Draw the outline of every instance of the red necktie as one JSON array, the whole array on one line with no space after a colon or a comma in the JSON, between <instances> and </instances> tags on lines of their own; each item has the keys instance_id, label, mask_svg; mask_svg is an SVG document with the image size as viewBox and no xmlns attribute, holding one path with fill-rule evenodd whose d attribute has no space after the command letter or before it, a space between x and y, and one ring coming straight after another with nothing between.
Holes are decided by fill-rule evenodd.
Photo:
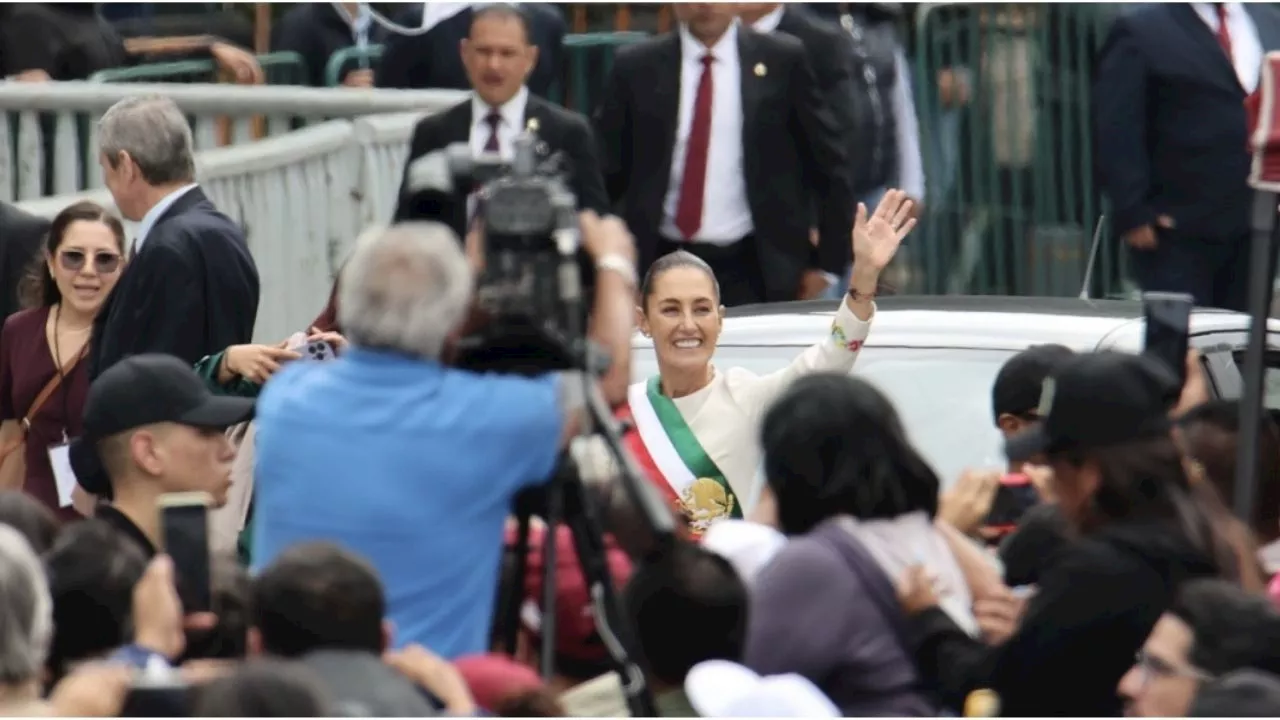
<instances>
[{"instance_id":1,"label":"red necktie","mask_svg":"<svg viewBox=\"0 0 1280 720\"><path fill-rule=\"evenodd\" d=\"M696 95L675 219L675 224L686 239L692 239L701 227L710 135L713 88L712 64L715 58L709 54L701 58L703 68Z\"/></svg>"},{"instance_id":2,"label":"red necktie","mask_svg":"<svg viewBox=\"0 0 1280 720\"><path fill-rule=\"evenodd\" d=\"M1234 65L1232 50L1232 42L1227 23L1227 10L1224 3L1215 3L1216 12L1219 24L1216 36L1219 43L1225 53L1230 64Z\"/></svg>"},{"instance_id":3,"label":"red necktie","mask_svg":"<svg viewBox=\"0 0 1280 720\"><path fill-rule=\"evenodd\" d=\"M492 111L484 118L490 128L490 135L484 147L484 152L489 153L497 153L500 151L498 131L502 118L500 114L496 111Z\"/></svg>"}]
</instances>

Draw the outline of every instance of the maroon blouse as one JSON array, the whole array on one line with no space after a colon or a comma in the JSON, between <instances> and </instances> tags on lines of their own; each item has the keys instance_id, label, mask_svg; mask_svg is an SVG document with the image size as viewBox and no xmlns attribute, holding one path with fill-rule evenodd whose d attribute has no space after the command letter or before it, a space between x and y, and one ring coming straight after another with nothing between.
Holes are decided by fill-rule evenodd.
<instances>
[{"instance_id":1,"label":"maroon blouse","mask_svg":"<svg viewBox=\"0 0 1280 720\"><path fill-rule=\"evenodd\" d=\"M32 420L25 447L26 474L24 490L53 510L61 521L80 519L80 515L73 507L60 508L56 485L47 452L50 446L62 442L64 437L75 438L82 432L82 414L89 386L88 363L83 357L71 367L57 389L52 392ZM45 329L49 311L48 307L25 310L8 317L0 334L0 420L23 420L36 397L57 372L56 362L46 337Z\"/></svg>"}]
</instances>

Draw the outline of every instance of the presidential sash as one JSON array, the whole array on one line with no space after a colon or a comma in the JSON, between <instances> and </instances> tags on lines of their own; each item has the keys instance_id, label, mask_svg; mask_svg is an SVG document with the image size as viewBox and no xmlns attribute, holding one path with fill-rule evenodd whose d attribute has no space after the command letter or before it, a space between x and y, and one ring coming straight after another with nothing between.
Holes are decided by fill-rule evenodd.
<instances>
[{"instance_id":1,"label":"presidential sash","mask_svg":"<svg viewBox=\"0 0 1280 720\"><path fill-rule=\"evenodd\" d=\"M742 509L723 474L700 443L672 400L661 393L659 378L655 376L646 382L633 384L628 391L629 406L646 458L637 458L643 464L649 464L657 470L689 519L692 533L700 536L713 522L725 518L742 518Z\"/></svg>"}]
</instances>

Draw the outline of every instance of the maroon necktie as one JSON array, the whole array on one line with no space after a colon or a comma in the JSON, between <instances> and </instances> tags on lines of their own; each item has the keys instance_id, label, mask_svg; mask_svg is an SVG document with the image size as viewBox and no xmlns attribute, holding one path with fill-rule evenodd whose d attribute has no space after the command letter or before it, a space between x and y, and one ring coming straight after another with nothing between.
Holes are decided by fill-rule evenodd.
<instances>
[{"instance_id":1,"label":"maroon necktie","mask_svg":"<svg viewBox=\"0 0 1280 720\"><path fill-rule=\"evenodd\" d=\"M502 119L501 115L496 110L491 112L484 118L490 128L490 135L484 147L484 152L489 153L497 153L500 151L498 130Z\"/></svg>"},{"instance_id":2,"label":"maroon necktie","mask_svg":"<svg viewBox=\"0 0 1280 720\"><path fill-rule=\"evenodd\" d=\"M1222 48L1226 55L1229 63L1234 67L1234 61L1232 51L1232 40L1228 29L1227 20L1227 10L1224 3L1214 3L1219 24L1216 35L1219 44Z\"/></svg>"},{"instance_id":3,"label":"maroon necktie","mask_svg":"<svg viewBox=\"0 0 1280 720\"><path fill-rule=\"evenodd\" d=\"M710 136L713 88L712 64L715 58L708 53L701 58L703 68L696 95L675 219L675 225L686 239L692 239L701 227Z\"/></svg>"}]
</instances>

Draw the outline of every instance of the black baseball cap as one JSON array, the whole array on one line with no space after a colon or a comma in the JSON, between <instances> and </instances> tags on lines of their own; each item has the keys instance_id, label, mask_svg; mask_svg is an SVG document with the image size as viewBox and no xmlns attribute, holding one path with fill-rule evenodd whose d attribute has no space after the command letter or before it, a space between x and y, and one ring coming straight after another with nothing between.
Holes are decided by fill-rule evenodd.
<instances>
[{"instance_id":1,"label":"black baseball cap","mask_svg":"<svg viewBox=\"0 0 1280 720\"><path fill-rule=\"evenodd\" d=\"M992 389L993 417L998 421L1001 415L1007 414L1019 417L1026 417L1034 412L1039 404L1043 382L1068 360L1077 354L1068 347L1057 344L1044 344L1029 347L1006 361L997 374Z\"/></svg>"},{"instance_id":2,"label":"black baseball cap","mask_svg":"<svg viewBox=\"0 0 1280 720\"><path fill-rule=\"evenodd\" d=\"M159 423L173 423L200 428L222 429L252 419L255 399L215 395L192 367L176 357L162 354L144 354L129 357L114 364L93 381L89 389L83 415L83 433L70 445L69 457L78 482L87 492L110 497L111 486L97 451L97 444L102 440L139 427Z\"/></svg>"},{"instance_id":3,"label":"black baseball cap","mask_svg":"<svg viewBox=\"0 0 1280 720\"><path fill-rule=\"evenodd\" d=\"M1159 362L1143 356L1117 352L1106 351L1078 355L1068 360L1044 382L1036 412L1043 419L1027 430L1009 439L1005 446L1006 454L1012 461L1023 461L1041 453L1105 447L1168 433L1170 429L1168 413L1179 396L1181 388L1176 376Z\"/></svg>"}]
</instances>

